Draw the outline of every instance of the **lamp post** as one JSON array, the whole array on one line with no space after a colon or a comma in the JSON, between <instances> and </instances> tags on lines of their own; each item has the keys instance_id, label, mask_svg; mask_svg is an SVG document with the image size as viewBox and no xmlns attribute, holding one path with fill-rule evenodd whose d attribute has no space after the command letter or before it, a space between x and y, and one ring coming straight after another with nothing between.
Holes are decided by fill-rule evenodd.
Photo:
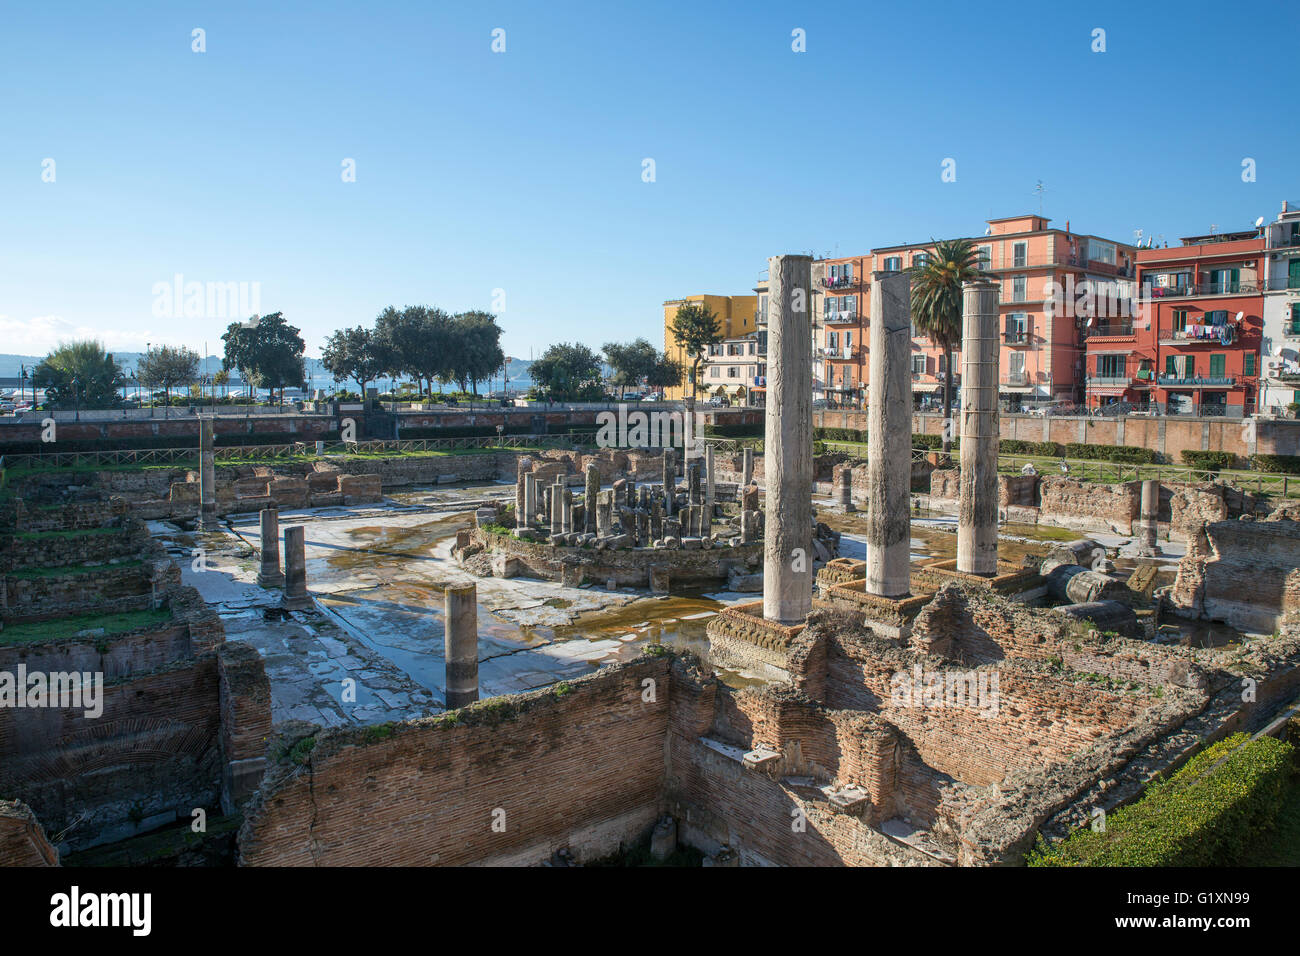
<instances>
[{"instance_id":1,"label":"lamp post","mask_svg":"<svg viewBox=\"0 0 1300 956\"><path fill-rule=\"evenodd\" d=\"M75 419L79 423L79 406L80 402L79 387L80 385L79 378L74 376L71 383L74 391Z\"/></svg>"},{"instance_id":2,"label":"lamp post","mask_svg":"<svg viewBox=\"0 0 1300 956\"><path fill-rule=\"evenodd\" d=\"M20 366L20 405L23 400L25 389L25 384L29 376L29 374L24 364ZM35 404L34 390L33 393L33 408Z\"/></svg>"}]
</instances>

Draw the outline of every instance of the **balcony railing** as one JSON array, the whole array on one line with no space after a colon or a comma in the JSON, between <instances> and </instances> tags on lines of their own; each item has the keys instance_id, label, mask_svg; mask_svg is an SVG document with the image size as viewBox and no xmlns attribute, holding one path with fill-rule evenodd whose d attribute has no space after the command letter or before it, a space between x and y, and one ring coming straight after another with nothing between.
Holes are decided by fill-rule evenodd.
<instances>
[{"instance_id":1,"label":"balcony railing","mask_svg":"<svg viewBox=\"0 0 1300 956\"><path fill-rule=\"evenodd\" d=\"M1150 294L1152 298L1161 298L1245 294L1254 294L1262 291L1259 283L1255 280L1240 280L1236 281L1221 281L1165 287L1151 287Z\"/></svg>"},{"instance_id":2,"label":"balcony railing","mask_svg":"<svg viewBox=\"0 0 1300 956\"><path fill-rule=\"evenodd\" d=\"M826 324L836 325L849 324L856 324L859 316L857 312L836 311L823 313L823 317Z\"/></svg>"},{"instance_id":3,"label":"balcony railing","mask_svg":"<svg viewBox=\"0 0 1300 956\"><path fill-rule=\"evenodd\" d=\"M852 360L858 355L858 347L842 347L828 347L821 350L827 358L841 360Z\"/></svg>"},{"instance_id":4,"label":"balcony railing","mask_svg":"<svg viewBox=\"0 0 1300 956\"><path fill-rule=\"evenodd\" d=\"M852 276L822 276L820 283L823 289L837 291L857 288L861 281L859 276L854 275Z\"/></svg>"},{"instance_id":5,"label":"balcony railing","mask_svg":"<svg viewBox=\"0 0 1300 956\"><path fill-rule=\"evenodd\" d=\"M1206 336L1192 335L1184 331L1161 330L1158 335L1158 339L1161 344L1192 345L1207 345L1221 348L1230 347L1241 343L1244 337L1238 331L1234 331L1233 342L1225 346L1218 334Z\"/></svg>"},{"instance_id":6,"label":"balcony railing","mask_svg":"<svg viewBox=\"0 0 1300 956\"><path fill-rule=\"evenodd\" d=\"M1300 277L1289 275L1266 279L1266 291L1275 291L1300 290Z\"/></svg>"},{"instance_id":7,"label":"balcony railing","mask_svg":"<svg viewBox=\"0 0 1300 956\"><path fill-rule=\"evenodd\" d=\"M1300 321L1291 320L1283 324L1282 335L1288 338L1295 338L1300 337Z\"/></svg>"},{"instance_id":8,"label":"balcony railing","mask_svg":"<svg viewBox=\"0 0 1300 956\"><path fill-rule=\"evenodd\" d=\"M1105 386L1128 385L1131 381L1129 376L1125 375L1111 376L1102 376L1092 376L1089 381L1091 385Z\"/></svg>"},{"instance_id":9,"label":"balcony railing","mask_svg":"<svg viewBox=\"0 0 1300 956\"><path fill-rule=\"evenodd\" d=\"M1181 377L1162 374L1158 377L1158 384L1163 387L1185 388L1190 387L1233 387L1236 383L1236 376L1205 376Z\"/></svg>"},{"instance_id":10,"label":"balcony railing","mask_svg":"<svg viewBox=\"0 0 1300 956\"><path fill-rule=\"evenodd\" d=\"M1003 342L1010 345L1027 344L1030 342L1030 333L1026 330L1012 330L1003 332Z\"/></svg>"}]
</instances>

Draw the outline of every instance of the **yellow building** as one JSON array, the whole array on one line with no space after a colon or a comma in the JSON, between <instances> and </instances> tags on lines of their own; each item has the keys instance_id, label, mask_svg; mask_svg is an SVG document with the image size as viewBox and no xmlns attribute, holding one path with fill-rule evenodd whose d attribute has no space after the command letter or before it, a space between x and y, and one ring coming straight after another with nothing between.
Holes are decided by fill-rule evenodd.
<instances>
[{"instance_id":1,"label":"yellow building","mask_svg":"<svg viewBox=\"0 0 1300 956\"><path fill-rule=\"evenodd\" d=\"M684 370L684 385L665 390L666 397L676 401L690 393L690 377L693 358L685 353L674 339L671 327L679 307L689 304L703 304L717 316L719 330L724 338L737 338L756 332L757 295L737 295L733 296L706 294L698 294L664 302L664 350L668 356L681 363ZM700 369L705 367L702 359Z\"/></svg>"}]
</instances>

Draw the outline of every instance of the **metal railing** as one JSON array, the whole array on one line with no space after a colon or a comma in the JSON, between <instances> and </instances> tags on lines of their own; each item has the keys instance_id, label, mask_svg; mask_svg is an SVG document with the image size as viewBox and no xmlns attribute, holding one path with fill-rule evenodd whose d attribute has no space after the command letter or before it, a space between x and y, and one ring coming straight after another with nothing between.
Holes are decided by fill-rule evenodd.
<instances>
[{"instance_id":1,"label":"metal railing","mask_svg":"<svg viewBox=\"0 0 1300 956\"><path fill-rule=\"evenodd\" d=\"M1157 384L1162 387L1233 387L1236 383L1236 376L1201 376L1181 377L1162 374L1157 377Z\"/></svg>"}]
</instances>

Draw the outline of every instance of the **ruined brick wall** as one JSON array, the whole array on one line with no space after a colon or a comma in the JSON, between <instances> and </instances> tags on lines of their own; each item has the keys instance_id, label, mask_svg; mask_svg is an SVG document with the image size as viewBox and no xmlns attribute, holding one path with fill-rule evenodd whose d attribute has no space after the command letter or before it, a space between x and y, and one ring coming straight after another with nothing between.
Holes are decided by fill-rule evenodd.
<instances>
[{"instance_id":1,"label":"ruined brick wall","mask_svg":"<svg viewBox=\"0 0 1300 956\"><path fill-rule=\"evenodd\" d=\"M958 469L935 469L930 476L930 489L929 494L932 499L951 500L956 501L959 497L959 486L960 474Z\"/></svg>"},{"instance_id":2,"label":"ruined brick wall","mask_svg":"<svg viewBox=\"0 0 1300 956\"><path fill-rule=\"evenodd\" d=\"M226 813L236 812L259 787L266 765L266 755L272 727L270 686L260 654L252 646L239 642L223 643L218 652L218 668L222 758L223 762L221 801Z\"/></svg>"},{"instance_id":3,"label":"ruined brick wall","mask_svg":"<svg viewBox=\"0 0 1300 956\"><path fill-rule=\"evenodd\" d=\"M1064 476L1043 476L1040 481L1040 522L1082 530L1107 530L1122 534L1131 534L1139 514L1141 482L1136 481L1113 485L1077 481Z\"/></svg>"},{"instance_id":4,"label":"ruined brick wall","mask_svg":"<svg viewBox=\"0 0 1300 956\"><path fill-rule=\"evenodd\" d=\"M1242 490L1217 483L1199 483L1195 484L1166 485L1162 490L1168 492L1169 523L1171 540L1189 541L1200 531L1204 524L1236 518L1243 514L1254 514L1257 503L1256 497ZM1162 503L1165 496L1162 492Z\"/></svg>"},{"instance_id":5,"label":"ruined brick wall","mask_svg":"<svg viewBox=\"0 0 1300 956\"><path fill-rule=\"evenodd\" d=\"M1190 540L1186 556L1181 560L1170 596L1174 607L1185 614L1224 621L1241 630L1271 634L1289 620L1300 615L1300 522L1285 519L1252 521L1244 520L1213 522Z\"/></svg>"},{"instance_id":6,"label":"ruined brick wall","mask_svg":"<svg viewBox=\"0 0 1300 956\"><path fill-rule=\"evenodd\" d=\"M239 840L243 865L446 865L541 862L566 845L581 859L615 851L620 841L633 842L658 816L664 772L669 690L667 659L640 659L567 683L564 694L552 688L506 699L489 700L449 717L421 719L393 726L387 736L362 730L320 732L303 766L280 762L269 772L257 797L249 804ZM504 810L504 832L493 831L494 809ZM654 701L643 700L646 679L655 681Z\"/></svg>"},{"instance_id":7,"label":"ruined brick wall","mask_svg":"<svg viewBox=\"0 0 1300 956\"><path fill-rule=\"evenodd\" d=\"M18 801L0 800L0 868L15 866L59 866L57 851L49 844L44 831L29 807Z\"/></svg>"},{"instance_id":8,"label":"ruined brick wall","mask_svg":"<svg viewBox=\"0 0 1300 956\"><path fill-rule=\"evenodd\" d=\"M47 708L0 708L0 792L28 803L49 832L58 832L76 824L66 839L73 848L131 835L139 824L151 825L188 816L194 807L213 807L218 803L220 771L218 680L215 653L194 658L103 685L103 715L89 718L83 709Z\"/></svg>"}]
</instances>

